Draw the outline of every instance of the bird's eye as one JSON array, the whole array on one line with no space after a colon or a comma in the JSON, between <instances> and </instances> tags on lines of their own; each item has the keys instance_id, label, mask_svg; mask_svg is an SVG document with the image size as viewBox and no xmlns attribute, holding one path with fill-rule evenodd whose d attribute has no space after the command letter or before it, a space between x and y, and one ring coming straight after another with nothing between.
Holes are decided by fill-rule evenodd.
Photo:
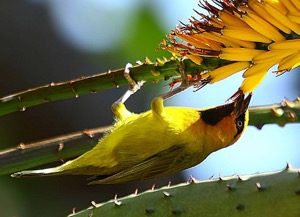
<instances>
[{"instance_id":1,"label":"bird's eye","mask_svg":"<svg viewBox=\"0 0 300 217\"><path fill-rule=\"evenodd\" d=\"M243 126L243 121L239 120L236 122L236 124L238 128L242 128Z\"/></svg>"},{"instance_id":2,"label":"bird's eye","mask_svg":"<svg viewBox=\"0 0 300 217\"><path fill-rule=\"evenodd\" d=\"M237 118L235 122L237 131L236 135L233 137L235 138L244 130L245 118L245 113L242 114Z\"/></svg>"}]
</instances>

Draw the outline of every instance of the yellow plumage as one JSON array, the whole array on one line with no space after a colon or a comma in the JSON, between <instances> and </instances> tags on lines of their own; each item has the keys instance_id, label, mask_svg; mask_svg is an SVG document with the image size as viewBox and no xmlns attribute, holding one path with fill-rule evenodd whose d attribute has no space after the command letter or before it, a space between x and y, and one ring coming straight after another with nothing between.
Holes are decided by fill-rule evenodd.
<instances>
[{"instance_id":1,"label":"yellow plumage","mask_svg":"<svg viewBox=\"0 0 300 217\"><path fill-rule=\"evenodd\" d=\"M163 107L163 100L159 98L154 99L151 104L151 110L140 114L135 114L128 111L121 102L112 107L117 120L111 132L106 135L94 148L75 159L55 168L31 171L24 171L12 175L16 177L27 176L74 174L97 175L90 179L94 183L116 183L147 179L157 177L166 176L196 165L202 161L211 153L217 150L232 144L237 140L247 125L248 119L248 114L247 109L250 99L250 94L245 100L241 97L235 102L214 108L198 110L193 108Z\"/></svg>"}]
</instances>

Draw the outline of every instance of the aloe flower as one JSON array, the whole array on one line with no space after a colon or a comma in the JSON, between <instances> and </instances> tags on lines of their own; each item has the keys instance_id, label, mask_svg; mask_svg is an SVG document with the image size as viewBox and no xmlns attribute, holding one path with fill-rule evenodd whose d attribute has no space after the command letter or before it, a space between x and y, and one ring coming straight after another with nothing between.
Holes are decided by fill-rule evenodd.
<instances>
[{"instance_id":1,"label":"aloe flower","mask_svg":"<svg viewBox=\"0 0 300 217\"><path fill-rule=\"evenodd\" d=\"M162 42L162 48L170 52L175 55L188 58L197 64L204 65L205 70L198 75L197 81L203 83L213 83L219 81L240 71L245 70L243 74L244 80L235 96L241 93L246 93L251 92L261 83L269 69L273 66L278 64L275 74L280 75L300 65L300 0L225 0L213 0L213 5L205 1L200 1L199 6L207 11L209 15L205 15L196 11L200 18L191 17L189 24L181 24L167 36L167 40Z\"/></svg>"}]
</instances>

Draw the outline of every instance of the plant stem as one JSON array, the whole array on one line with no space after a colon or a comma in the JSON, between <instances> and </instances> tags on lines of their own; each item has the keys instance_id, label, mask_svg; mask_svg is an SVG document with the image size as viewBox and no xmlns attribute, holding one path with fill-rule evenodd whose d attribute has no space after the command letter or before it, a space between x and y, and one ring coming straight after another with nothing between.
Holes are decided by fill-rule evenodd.
<instances>
[{"instance_id":1,"label":"plant stem","mask_svg":"<svg viewBox=\"0 0 300 217\"><path fill-rule=\"evenodd\" d=\"M283 100L280 104L276 104L265 106L259 106L251 107L249 108L250 116L249 121L249 125L252 125L260 129L266 124L278 124L279 126L283 126L288 123L300 123L300 98L299 96L296 100L292 101L287 100Z\"/></svg>"},{"instance_id":2,"label":"plant stem","mask_svg":"<svg viewBox=\"0 0 300 217\"><path fill-rule=\"evenodd\" d=\"M42 165L47 163L61 161L67 158L73 158L80 155L85 152L89 150L97 144L99 140L110 128L110 126L93 129L85 130L61 136L27 144L21 143L16 148L12 148L0 151L0 175L13 173L14 172Z\"/></svg>"},{"instance_id":3,"label":"plant stem","mask_svg":"<svg viewBox=\"0 0 300 217\"><path fill-rule=\"evenodd\" d=\"M103 73L59 83L53 83L6 96L0 99L0 116L19 111L23 111L28 108L36 105L59 100L78 97L82 95L93 93L106 89L114 88L128 84L127 80L124 77L124 68ZM136 81L145 80L143 81L157 82L162 79L166 80L171 77L180 75L178 60L171 58L170 60L164 59L158 59L153 63L147 59L142 65L137 65L130 69L130 76ZM187 74L195 74L203 70L205 66L200 66L195 64L189 60L184 60L184 69Z\"/></svg>"}]
</instances>

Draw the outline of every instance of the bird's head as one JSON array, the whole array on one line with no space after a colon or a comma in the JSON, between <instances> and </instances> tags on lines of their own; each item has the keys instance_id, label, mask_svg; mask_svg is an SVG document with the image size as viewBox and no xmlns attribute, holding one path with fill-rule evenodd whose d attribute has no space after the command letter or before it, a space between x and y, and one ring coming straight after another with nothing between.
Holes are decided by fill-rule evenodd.
<instances>
[{"instance_id":1,"label":"bird's head","mask_svg":"<svg viewBox=\"0 0 300 217\"><path fill-rule=\"evenodd\" d=\"M210 132L212 132L212 136L217 138L223 142L216 147L211 147L216 150L230 145L234 143L238 140L248 124L248 118L249 114L248 112L248 108L251 98L251 93L245 99L243 94L238 97L231 103L219 106L209 109L201 111L201 118L204 123L211 129ZM220 147L221 144L224 147Z\"/></svg>"}]
</instances>

